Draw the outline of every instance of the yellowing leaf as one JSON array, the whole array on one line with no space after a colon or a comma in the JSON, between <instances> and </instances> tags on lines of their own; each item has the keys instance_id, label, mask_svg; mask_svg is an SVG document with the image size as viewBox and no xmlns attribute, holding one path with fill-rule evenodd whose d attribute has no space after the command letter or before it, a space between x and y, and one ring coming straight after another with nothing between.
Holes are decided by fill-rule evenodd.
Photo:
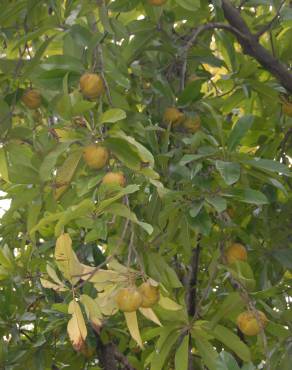
<instances>
[{"instance_id":1,"label":"yellowing leaf","mask_svg":"<svg viewBox=\"0 0 292 370\"><path fill-rule=\"evenodd\" d=\"M71 153L66 159L63 163L62 166L57 169L56 180L56 187L54 196L57 201L67 189L68 188L73 177L77 167L82 155L82 152L78 150Z\"/></svg>"},{"instance_id":2,"label":"yellowing leaf","mask_svg":"<svg viewBox=\"0 0 292 370\"><path fill-rule=\"evenodd\" d=\"M77 258L77 257L72 248L72 241L69 234L63 234L58 237L55 250L55 257L58 267L63 274L65 278L74 284L79 281L80 277L74 275L81 275L83 270L81 265Z\"/></svg>"},{"instance_id":3,"label":"yellowing leaf","mask_svg":"<svg viewBox=\"0 0 292 370\"><path fill-rule=\"evenodd\" d=\"M143 345L139 329L138 324L136 312L125 312L124 314L128 328L132 337L142 349L143 347L144 349Z\"/></svg>"},{"instance_id":4,"label":"yellowing leaf","mask_svg":"<svg viewBox=\"0 0 292 370\"><path fill-rule=\"evenodd\" d=\"M152 321L157 324L157 325L162 326L162 325L159 319L151 308L144 308L140 307L139 310L146 318Z\"/></svg>"},{"instance_id":5,"label":"yellowing leaf","mask_svg":"<svg viewBox=\"0 0 292 370\"><path fill-rule=\"evenodd\" d=\"M7 164L6 155L4 148L0 148L0 176L4 181L9 182L8 173L8 168Z\"/></svg>"},{"instance_id":6,"label":"yellowing leaf","mask_svg":"<svg viewBox=\"0 0 292 370\"><path fill-rule=\"evenodd\" d=\"M84 294L80 296L80 300L84 306L87 316L93 327L96 332L99 333L102 323L101 318L102 320L102 314L98 306L96 301L89 296Z\"/></svg>"},{"instance_id":7,"label":"yellowing leaf","mask_svg":"<svg viewBox=\"0 0 292 370\"><path fill-rule=\"evenodd\" d=\"M98 283L109 282L107 283L114 282L122 282L126 280L127 279L125 275L122 275L116 271L99 269L90 277L91 272L92 273L95 269L95 267L88 266L82 264L82 279L87 280L90 276L89 282Z\"/></svg>"},{"instance_id":8,"label":"yellowing leaf","mask_svg":"<svg viewBox=\"0 0 292 370\"><path fill-rule=\"evenodd\" d=\"M158 303L161 307L165 309L174 311L181 310L183 307L174 301L167 297L165 297L161 295Z\"/></svg>"},{"instance_id":9,"label":"yellowing leaf","mask_svg":"<svg viewBox=\"0 0 292 370\"><path fill-rule=\"evenodd\" d=\"M79 304L74 300L72 300L69 305L68 309L68 313L72 315L72 317L69 321L67 327L67 331L72 345L76 351L80 351L84 344L85 340L87 336L87 330L83 316Z\"/></svg>"},{"instance_id":10,"label":"yellowing leaf","mask_svg":"<svg viewBox=\"0 0 292 370\"><path fill-rule=\"evenodd\" d=\"M59 285L45 279L41 278L40 277L40 281L43 287L48 289L52 289L56 291L61 292L68 290L64 285Z\"/></svg>"},{"instance_id":11,"label":"yellowing leaf","mask_svg":"<svg viewBox=\"0 0 292 370\"><path fill-rule=\"evenodd\" d=\"M46 268L47 272L49 276L50 276L53 281L59 285L63 285L63 284L57 275L56 271L48 264L47 263Z\"/></svg>"}]
</instances>

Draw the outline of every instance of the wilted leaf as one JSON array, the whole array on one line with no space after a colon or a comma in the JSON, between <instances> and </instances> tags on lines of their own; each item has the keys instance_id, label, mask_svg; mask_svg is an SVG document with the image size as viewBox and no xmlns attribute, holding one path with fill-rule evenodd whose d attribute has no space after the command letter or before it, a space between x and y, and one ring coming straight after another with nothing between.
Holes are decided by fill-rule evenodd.
<instances>
[{"instance_id":1,"label":"wilted leaf","mask_svg":"<svg viewBox=\"0 0 292 370\"><path fill-rule=\"evenodd\" d=\"M81 294L80 299L81 303L84 305L86 312L87 316L93 327L96 332L99 333L102 325L102 315L96 301L89 296L85 294Z\"/></svg>"}]
</instances>

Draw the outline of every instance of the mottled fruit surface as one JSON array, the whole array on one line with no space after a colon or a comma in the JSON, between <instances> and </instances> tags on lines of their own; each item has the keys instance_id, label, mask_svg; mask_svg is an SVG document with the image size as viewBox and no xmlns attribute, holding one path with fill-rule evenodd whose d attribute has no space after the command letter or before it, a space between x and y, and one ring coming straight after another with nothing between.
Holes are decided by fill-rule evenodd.
<instances>
[{"instance_id":1,"label":"mottled fruit surface","mask_svg":"<svg viewBox=\"0 0 292 370\"><path fill-rule=\"evenodd\" d=\"M247 259L247 251L245 247L242 244L238 243L233 243L227 250L225 255L227 260L228 264L231 264L237 261L246 261Z\"/></svg>"},{"instance_id":2,"label":"mottled fruit surface","mask_svg":"<svg viewBox=\"0 0 292 370\"><path fill-rule=\"evenodd\" d=\"M142 301L142 296L135 286L130 288L123 288L119 290L116 296L116 302L119 309L124 312L133 312L137 310L141 305Z\"/></svg>"},{"instance_id":3,"label":"mottled fruit surface","mask_svg":"<svg viewBox=\"0 0 292 370\"><path fill-rule=\"evenodd\" d=\"M80 88L82 93L86 98L93 99L99 97L104 91L104 84L102 79L100 75L91 73L86 73L81 76L80 81Z\"/></svg>"},{"instance_id":4,"label":"mottled fruit surface","mask_svg":"<svg viewBox=\"0 0 292 370\"><path fill-rule=\"evenodd\" d=\"M22 102L30 109L36 109L40 107L41 105L42 99L41 95L39 91L34 89L29 89L31 90L27 90L22 97Z\"/></svg>"},{"instance_id":5,"label":"mottled fruit surface","mask_svg":"<svg viewBox=\"0 0 292 370\"><path fill-rule=\"evenodd\" d=\"M268 320L265 314L261 311L257 311L258 317L259 318L257 318L255 313L250 311L246 311L242 313L237 317L237 325L241 332L248 336L254 336L258 334L261 330L261 325L263 328L267 325L268 321Z\"/></svg>"},{"instance_id":6,"label":"mottled fruit surface","mask_svg":"<svg viewBox=\"0 0 292 370\"><path fill-rule=\"evenodd\" d=\"M187 118L183 123L184 128L188 131L192 133L194 133L198 131L200 129L201 125L201 121L199 116L198 116L191 118Z\"/></svg>"},{"instance_id":7,"label":"mottled fruit surface","mask_svg":"<svg viewBox=\"0 0 292 370\"><path fill-rule=\"evenodd\" d=\"M114 185L118 185L122 187L124 187L126 183L126 180L124 174L121 172L109 172L103 177L102 182L103 184Z\"/></svg>"},{"instance_id":8,"label":"mottled fruit surface","mask_svg":"<svg viewBox=\"0 0 292 370\"><path fill-rule=\"evenodd\" d=\"M104 147L99 145L93 144L84 148L83 152L83 156L84 160L86 163L90 168L99 169L103 168L106 164L108 160L109 156L109 154L108 150Z\"/></svg>"},{"instance_id":9,"label":"mottled fruit surface","mask_svg":"<svg viewBox=\"0 0 292 370\"><path fill-rule=\"evenodd\" d=\"M164 122L174 124L174 125L182 123L185 117L183 113L178 110L178 109L174 107L170 107L165 110L163 118Z\"/></svg>"},{"instance_id":10,"label":"mottled fruit surface","mask_svg":"<svg viewBox=\"0 0 292 370\"><path fill-rule=\"evenodd\" d=\"M287 103L287 102L283 104L283 113L291 117L292 117L292 103Z\"/></svg>"},{"instance_id":11,"label":"mottled fruit surface","mask_svg":"<svg viewBox=\"0 0 292 370\"><path fill-rule=\"evenodd\" d=\"M159 288L150 284L151 283L145 282L139 288L139 292L141 293L142 297L142 302L141 307L147 308L151 307L156 304L159 300Z\"/></svg>"}]
</instances>

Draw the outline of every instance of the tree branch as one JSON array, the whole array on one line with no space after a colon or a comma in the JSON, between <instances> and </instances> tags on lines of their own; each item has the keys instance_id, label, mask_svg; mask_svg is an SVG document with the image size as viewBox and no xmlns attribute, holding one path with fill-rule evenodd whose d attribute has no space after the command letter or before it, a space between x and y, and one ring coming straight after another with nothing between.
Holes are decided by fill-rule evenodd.
<instances>
[{"instance_id":1,"label":"tree branch","mask_svg":"<svg viewBox=\"0 0 292 370\"><path fill-rule=\"evenodd\" d=\"M285 87L292 94L292 74L288 68L276 58L258 42L257 35L252 34L239 12L230 2L229 0L222 0L222 6L225 18L233 29L239 31L235 34L238 41L242 47L244 53L254 58L267 70L274 76L276 77L283 87Z\"/></svg>"},{"instance_id":2,"label":"tree branch","mask_svg":"<svg viewBox=\"0 0 292 370\"><path fill-rule=\"evenodd\" d=\"M193 249L192 254L190 265L189 275L187 285L187 308L189 316L194 316L196 309L197 283L199 267L200 245L200 240L198 240L197 246Z\"/></svg>"}]
</instances>

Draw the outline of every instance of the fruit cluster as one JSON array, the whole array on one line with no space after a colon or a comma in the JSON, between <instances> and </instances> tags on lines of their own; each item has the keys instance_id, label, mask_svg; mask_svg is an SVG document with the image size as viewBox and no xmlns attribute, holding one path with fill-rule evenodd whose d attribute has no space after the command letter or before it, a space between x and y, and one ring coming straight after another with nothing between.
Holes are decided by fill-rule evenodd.
<instances>
[{"instance_id":1,"label":"fruit cluster","mask_svg":"<svg viewBox=\"0 0 292 370\"><path fill-rule=\"evenodd\" d=\"M155 305L159 300L159 290L158 286L154 286L148 281L141 284L139 288L134 286L126 288L122 288L117 292L116 297L116 302L119 309L124 312L133 312L140 308L149 308Z\"/></svg>"}]
</instances>

